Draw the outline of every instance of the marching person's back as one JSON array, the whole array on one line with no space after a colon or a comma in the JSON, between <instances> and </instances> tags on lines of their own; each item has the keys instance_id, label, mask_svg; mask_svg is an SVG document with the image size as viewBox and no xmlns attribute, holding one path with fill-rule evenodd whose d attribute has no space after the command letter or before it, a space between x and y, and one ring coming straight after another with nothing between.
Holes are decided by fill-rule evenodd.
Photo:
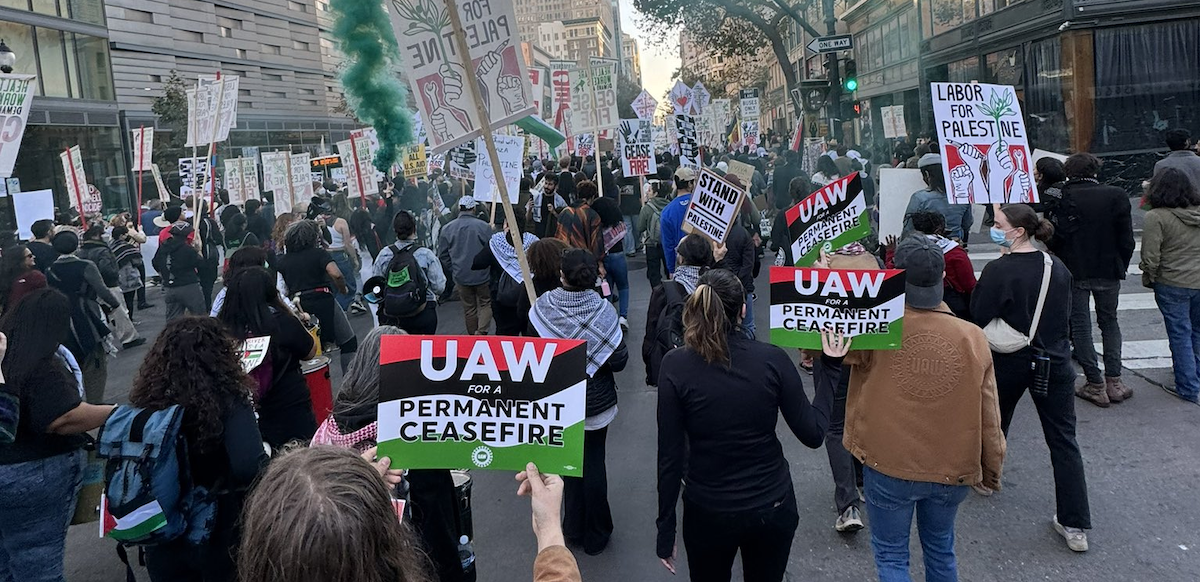
<instances>
[{"instance_id":1,"label":"marching person's back","mask_svg":"<svg viewBox=\"0 0 1200 582\"><path fill-rule=\"evenodd\" d=\"M441 229L438 242L438 256L442 263L450 265L452 278L462 300L467 335L488 335L492 319L489 281L490 273L486 270L473 270L473 259L488 243L493 231L490 225L474 214L477 203L472 196L464 196L459 201L459 215Z\"/></svg>"},{"instance_id":2,"label":"marching person's back","mask_svg":"<svg viewBox=\"0 0 1200 582\"><path fill-rule=\"evenodd\" d=\"M698 286L700 276L715 263L712 247L706 238L697 233L683 237L677 248L677 264L674 276L653 289L649 301L646 330L642 346L643 360L646 366L646 385L657 386L662 359L670 350L684 346L682 315L686 301Z\"/></svg>"},{"instance_id":3,"label":"marching person's back","mask_svg":"<svg viewBox=\"0 0 1200 582\"><path fill-rule=\"evenodd\" d=\"M998 490L1005 451L994 373L987 339L977 326L956 317L942 301L944 264L942 251L923 235L906 238L896 247L895 266L906 270L906 288L902 346L899 350L852 351L843 362L852 366L848 391L844 446L864 464L864 488L876 564L881 580L907 580L910 533L914 507L921 516L918 524L928 579L957 580L954 552L954 518L971 485L981 484Z\"/></svg>"}]
</instances>

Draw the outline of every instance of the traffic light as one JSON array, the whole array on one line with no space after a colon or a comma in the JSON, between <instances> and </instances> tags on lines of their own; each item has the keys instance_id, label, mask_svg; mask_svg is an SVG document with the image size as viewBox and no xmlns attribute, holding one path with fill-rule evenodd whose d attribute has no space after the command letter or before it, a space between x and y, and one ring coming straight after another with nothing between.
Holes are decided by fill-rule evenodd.
<instances>
[{"instance_id":1,"label":"traffic light","mask_svg":"<svg viewBox=\"0 0 1200 582\"><path fill-rule=\"evenodd\" d=\"M840 113L841 113L840 118L844 120L849 119L855 119L860 117L863 109L862 101L855 101L841 102Z\"/></svg>"},{"instance_id":2,"label":"traffic light","mask_svg":"<svg viewBox=\"0 0 1200 582\"><path fill-rule=\"evenodd\" d=\"M847 92L852 93L856 91L858 87L857 70L857 66L856 61L852 59L845 60L844 66L843 89Z\"/></svg>"}]
</instances>

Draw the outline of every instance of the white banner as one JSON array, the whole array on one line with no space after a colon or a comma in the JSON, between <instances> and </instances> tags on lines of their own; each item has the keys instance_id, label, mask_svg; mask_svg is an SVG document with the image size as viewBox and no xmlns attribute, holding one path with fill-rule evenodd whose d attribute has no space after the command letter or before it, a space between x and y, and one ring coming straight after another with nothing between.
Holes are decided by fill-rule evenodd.
<instances>
[{"instance_id":1,"label":"white banner","mask_svg":"<svg viewBox=\"0 0 1200 582\"><path fill-rule=\"evenodd\" d=\"M492 0L458 4L458 11L469 48L469 62L464 63L452 30L445 0L393 0L387 3L395 36L399 40L411 92L423 117L433 153L440 153L478 136L481 127L476 108L463 84L477 81L478 92L493 127L502 127L534 112L525 63L521 55L512 0Z\"/></svg>"},{"instance_id":2,"label":"white banner","mask_svg":"<svg viewBox=\"0 0 1200 582\"><path fill-rule=\"evenodd\" d=\"M132 130L133 164L132 170L137 171L149 171L152 164L152 157L154 133L153 128L140 127L140 128Z\"/></svg>"},{"instance_id":3,"label":"white banner","mask_svg":"<svg viewBox=\"0 0 1200 582\"><path fill-rule=\"evenodd\" d=\"M522 155L524 147L524 139L514 136L496 135L493 140L497 151L510 203L518 204L520 180L522 175ZM475 148L479 153L475 168L474 198L480 202L500 201L499 189L489 155L487 154L486 145L482 137L476 139Z\"/></svg>"},{"instance_id":4,"label":"white banner","mask_svg":"<svg viewBox=\"0 0 1200 582\"><path fill-rule=\"evenodd\" d=\"M1012 86L971 83L931 83L931 89L935 124L942 151L943 171L946 182L948 200L951 204L1024 203L1038 203L1038 194L1033 181L1032 162L1019 102Z\"/></svg>"},{"instance_id":5,"label":"white banner","mask_svg":"<svg viewBox=\"0 0 1200 582\"><path fill-rule=\"evenodd\" d=\"M613 59L590 57L589 64L595 101L594 116L596 130L608 130L616 127L619 121L619 116L617 100L617 61Z\"/></svg>"},{"instance_id":6,"label":"white banner","mask_svg":"<svg viewBox=\"0 0 1200 582\"><path fill-rule=\"evenodd\" d=\"M33 98L36 75L0 74L0 178L7 178L11 176L22 140Z\"/></svg>"},{"instance_id":7,"label":"white banner","mask_svg":"<svg viewBox=\"0 0 1200 582\"><path fill-rule=\"evenodd\" d=\"M290 155L290 163L291 185L295 203L305 203L310 202L314 194L314 190L310 168L310 153L299 153Z\"/></svg>"}]
</instances>

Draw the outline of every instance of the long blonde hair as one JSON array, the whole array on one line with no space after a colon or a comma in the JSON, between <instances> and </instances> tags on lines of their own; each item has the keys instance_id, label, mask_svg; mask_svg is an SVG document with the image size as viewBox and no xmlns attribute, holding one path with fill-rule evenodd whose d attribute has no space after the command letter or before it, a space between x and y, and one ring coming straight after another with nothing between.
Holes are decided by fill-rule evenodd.
<instances>
[{"instance_id":1,"label":"long blonde hair","mask_svg":"<svg viewBox=\"0 0 1200 582\"><path fill-rule=\"evenodd\" d=\"M708 363L729 365L728 335L740 321L742 308L745 300L744 288L738 278L730 271L723 269L713 269L701 276L696 290L687 300L683 313L684 343L687 348L697 353Z\"/></svg>"}]
</instances>

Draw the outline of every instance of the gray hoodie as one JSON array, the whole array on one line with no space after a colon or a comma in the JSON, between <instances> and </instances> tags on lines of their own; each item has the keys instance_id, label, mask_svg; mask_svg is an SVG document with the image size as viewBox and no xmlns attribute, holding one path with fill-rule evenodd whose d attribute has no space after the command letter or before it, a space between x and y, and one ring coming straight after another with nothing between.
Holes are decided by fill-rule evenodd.
<instances>
[{"instance_id":1,"label":"gray hoodie","mask_svg":"<svg viewBox=\"0 0 1200 582\"><path fill-rule=\"evenodd\" d=\"M441 261L450 265L454 282L459 285L474 286L489 283L490 273L488 269L472 270L473 259L487 244L493 232L492 227L469 211L461 211L458 217L443 227L440 232L438 244L438 256Z\"/></svg>"}]
</instances>

